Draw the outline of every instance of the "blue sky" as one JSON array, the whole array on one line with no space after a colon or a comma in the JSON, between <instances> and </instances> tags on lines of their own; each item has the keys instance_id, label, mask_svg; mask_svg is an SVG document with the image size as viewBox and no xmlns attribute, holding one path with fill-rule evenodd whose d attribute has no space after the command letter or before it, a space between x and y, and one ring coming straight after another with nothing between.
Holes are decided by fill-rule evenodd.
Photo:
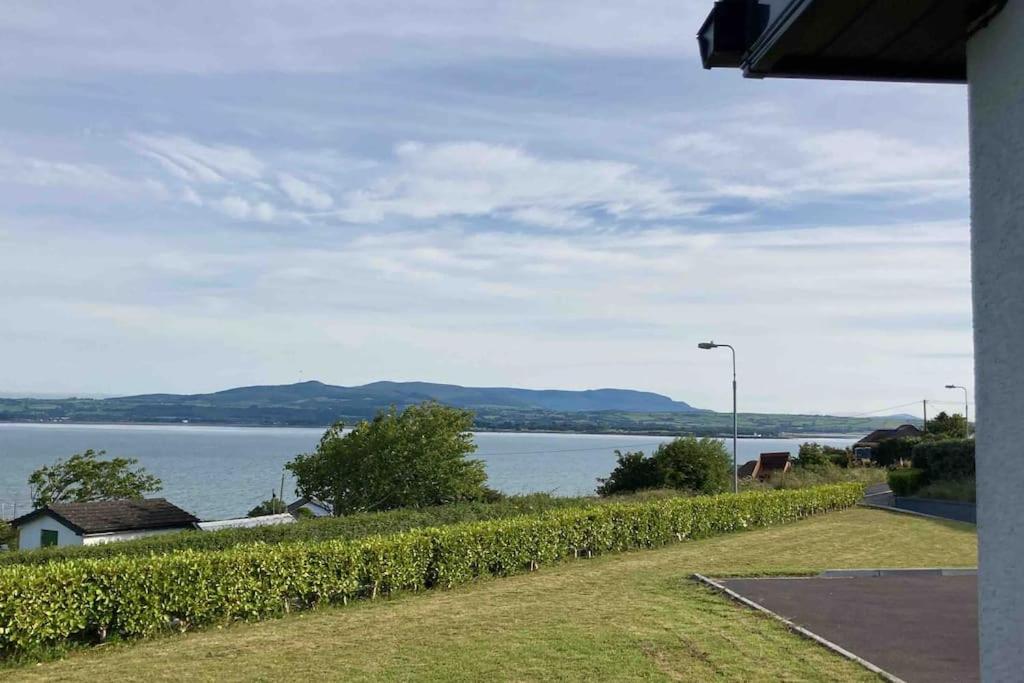
<instances>
[{"instance_id":1,"label":"blue sky","mask_svg":"<svg viewBox=\"0 0 1024 683\"><path fill-rule=\"evenodd\" d=\"M559 388L625 387L658 391L703 407L729 408L727 355L696 351L697 340L732 341L740 350L742 410L858 413L926 397L956 401L942 385L972 381L965 92L960 86L746 80L732 70L701 70L693 38L710 2L392 2L216 2L11 2L0 17L0 312L0 391L84 393L189 392L314 378L343 385L386 379Z\"/></svg>"}]
</instances>

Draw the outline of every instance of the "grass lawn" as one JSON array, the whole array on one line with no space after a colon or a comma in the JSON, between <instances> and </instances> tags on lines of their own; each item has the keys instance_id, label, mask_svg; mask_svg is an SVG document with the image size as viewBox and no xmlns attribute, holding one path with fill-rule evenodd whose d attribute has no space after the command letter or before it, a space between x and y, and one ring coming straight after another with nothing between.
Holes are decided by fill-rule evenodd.
<instances>
[{"instance_id":1,"label":"grass lawn","mask_svg":"<svg viewBox=\"0 0 1024 683\"><path fill-rule=\"evenodd\" d=\"M782 526L675 545L657 550L613 555L546 568L531 574L486 581L454 590L405 595L386 600L299 614L278 620L77 652L63 660L0 672L1 680L219 680L553 680L751 680L792 681L879 680L867 671L790 632L772 620L716 595L688 580L693 571L711 575L805 573L830 568L881 567L976 566L975 527L865 509L855 509Z\"/></svg>"}]
</instances>

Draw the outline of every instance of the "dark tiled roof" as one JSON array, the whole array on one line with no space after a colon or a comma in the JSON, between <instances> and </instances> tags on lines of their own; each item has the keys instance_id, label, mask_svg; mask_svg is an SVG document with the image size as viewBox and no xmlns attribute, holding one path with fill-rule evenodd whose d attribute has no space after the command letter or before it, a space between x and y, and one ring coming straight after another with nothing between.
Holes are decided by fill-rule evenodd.
<instances>
[{"instance_id":1,"label":"dark tiled roof","mask_svg":"<svg viewBox=\"0 0 1024 683\"><path fill-rule=\"evenodd\" d=\"M766 470L784 470L790 458L790 452L775 452L771 453L761 453L759 459L762 473Z\"/></svg>"},{"instance_id":2,"label":"dark tiled roof","mask_svg":"<svg viewBox=\"0 0 1024 683\"><path fill-rule=\"evenodd\" d=\"M76 503L53 504L12 521L13 525L18 526L45 514L49 514L80 534L90 534L134 530L145 530L175 528L189 528L199 521L196 517L161 498L133 500L129 499Z\"/></svg>"},{"instance_id":3,"label":"dark tiled roof","mask_svg":"<svg viewBox=\"0 0 1024 683\"><path fill-rule=\"evenodd\" d=\"M758 464L756 460L752 460L745 463L738 468L737 476L740 478L745 478L752 477Z\"/></svg>"},{"instance_id":4,"label":"dark tiled roof","mask_svg":"<svg viewBox=\"0 0 1024 683\"><path fill-rule=\"evenodd\" d=\"M869 434L859 441L854 445L880 443L880 442L897 438L916 437L920 436L924 433L914 425L906 424L894 429L878 429Z\"/></svg>"}]
</instances>

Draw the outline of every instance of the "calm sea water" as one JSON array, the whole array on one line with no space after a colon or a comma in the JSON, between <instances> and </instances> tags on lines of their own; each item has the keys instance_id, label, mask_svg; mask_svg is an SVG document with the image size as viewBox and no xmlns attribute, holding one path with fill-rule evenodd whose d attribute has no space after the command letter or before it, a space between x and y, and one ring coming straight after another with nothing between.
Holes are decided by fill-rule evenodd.
<instances>
[{"instance_id":1,"label":"calm sea water","mask_svg":"<svg viewBox=\"0 0 1024 683\"><path fill-rule=\"evenodd\" d=\"M284 464L297 454L312 450L322 434L320 429L183 426L0 424L0 513L9 518L16 503L19 514L27 511L29 502L27 479L34 468L88 449L106 450L109 456L135 457L151 473L163 479L164 489L158 494L206 520L245 515L248 510L279 488ZM671 437L616 435L476 433L477 457L485 462L490 486L507 493L548 492L558 495L592 494L598 477L606 477L615 464L615 449L650 451ZM740 464L765 451L788 451L796 455L799 444L809 439L741 439L738 447ZM830 438L813 440L837 446L851 445L855 439ZM285 499L292 499L293 482L286 478Z\"/></svg>"}]
</instances>

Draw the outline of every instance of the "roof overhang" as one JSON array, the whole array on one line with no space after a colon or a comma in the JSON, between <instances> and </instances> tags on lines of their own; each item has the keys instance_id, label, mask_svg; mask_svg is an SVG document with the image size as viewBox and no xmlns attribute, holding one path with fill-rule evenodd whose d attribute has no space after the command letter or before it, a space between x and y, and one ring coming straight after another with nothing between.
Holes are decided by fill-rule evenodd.
<instances>
[{"instance_id":1,"label":"roof overhang","mask_svg":"<svg viewBox=\"0 0 1024 683\"><path fill-rule=\"evenodd\" d=\"M966 40L1005 7L1007 0L839 0L719 0L698 33L704 68L723 67L742 68L744 76L935 82L966 83Z\"/></svg>"}]
</instances>

